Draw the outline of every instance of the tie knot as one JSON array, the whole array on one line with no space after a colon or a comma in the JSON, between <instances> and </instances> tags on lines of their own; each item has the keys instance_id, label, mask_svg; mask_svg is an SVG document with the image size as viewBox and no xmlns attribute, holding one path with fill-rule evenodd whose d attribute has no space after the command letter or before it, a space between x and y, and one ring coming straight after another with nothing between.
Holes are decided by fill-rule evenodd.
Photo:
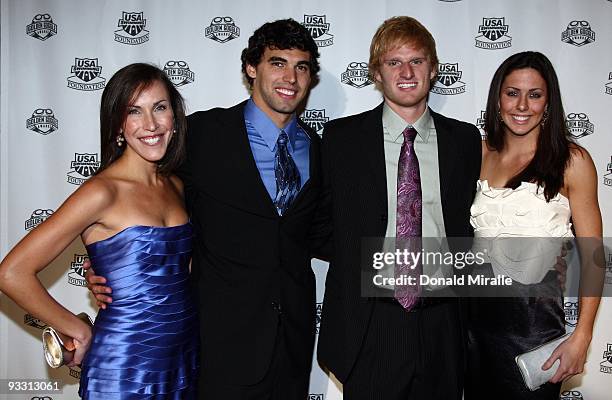
<instances>
[{"instance_id":1,"label":"tie knot","mask_svg":"<svg viewBox=\"0 0 612 400\"><path fill-rule=\"evenodd\" d=\"M288 136L284 130L281 130L279 135L277 139L277 143L280 145L286 145L286 144L288 140Z\"/></svg>"},{"instance_id":2,"label":"tie knot","mask_svg":"<svg viewBox=\"0 0 612 400\"><path fill-rule=\"evenodd\" d=\"M403 131L403 135L406 141L411 142L413 142L417 134L416 128L415 130L414 127L409 126Z\"/></svg>"}]
</instances>

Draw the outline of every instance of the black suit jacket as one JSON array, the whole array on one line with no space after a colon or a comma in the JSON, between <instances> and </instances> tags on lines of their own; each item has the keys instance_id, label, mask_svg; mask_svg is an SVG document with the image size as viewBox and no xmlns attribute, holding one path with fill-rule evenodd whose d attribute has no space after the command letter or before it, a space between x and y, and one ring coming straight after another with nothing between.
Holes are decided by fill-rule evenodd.
<instances>
[{"instance_id":1,"label":"black suit jacket","mask_svg":"<svg viewBox=\"0 0 612 400\"><path fill-rule=\"evenodd\" d=\"M368 327L373 303L361 294L361 240L367 237L384 237L387 225L387 182L385 166L381 104L373 110L329 122L324 129L322 154L324 177L323 201L332 217L333 245L334 249L326 279L326 288L318 347L318 357L321 363L331 370L340 381L345 381L353 367ZM446 236L472 236L472 231L469 222L469 210L472 203L480 170L481 154L480 134L475 126L431 112L437 132L441 198Z\"/></svg>"},{"instance_id":2,"label":"black suit jacket","mask_svg":"<svg viewBox=\"0 0 612 400\"><path fill-rule=\"evenodd\" d=\"M200 310L203 373L210 379L223 379L239 384L250 384L261 380L270 364L278 332L283 332L295 374L306 374L311 368L315 323L315 280L310 264L308 236L320 188L320 137L300 120L300 125L310 137L310 177L286 213L279 217L261 178L252 154L245 127L244 102L228 109L217 109L192 114L188 118L187 161L178 174L184 181L187 206L195 229L195 237L192 269L196 279Z\"/></svg>"}]
</instances>

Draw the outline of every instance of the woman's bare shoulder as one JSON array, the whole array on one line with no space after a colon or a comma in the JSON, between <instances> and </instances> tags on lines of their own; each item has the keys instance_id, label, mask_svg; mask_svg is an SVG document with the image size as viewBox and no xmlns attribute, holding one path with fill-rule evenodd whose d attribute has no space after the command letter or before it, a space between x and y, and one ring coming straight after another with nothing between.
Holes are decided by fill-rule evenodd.
<instances>
[{"instance_id":1,"label":"woman's bare shoulder","mask_svg":"<svg viewBox=\"0 0 612 400\"><path fill-rule=\"evenodd\" d=\"M184 191L184 185L182 181L178 176L174 175L170 175L168 178L174 189L182 196Z\"/></svg>"},{"instance_id":2,"label":"woman's bare shoulder","mask_svg":"<svg viewBox=\"0 0 612 400\"><path fill-rule=\"evenodd\" d=\"M579 176L586 174L590 175L595 174L596 176L596 171L594 163L588 151L583 147L577 144L573 143L569 146L570 152L570 161L567 168L566 172L566 176Z\"/></svg>"},{"instance_id":3,"label":"woman's bare shoulder","mask_svg":"<svg viewBox=\"0 0 612 400\"><path fill-rule=\"evenodd\" d=\"M564 185L570 193L579 190L590 190L594 187L596 191L597 181L597 172L593 161L588 151L583 147L577 144L573 143L570 146L570 159L564 174Z\"/></svg>"},{"instance_id":4,"label":"woman's bare shoulder","mask_svg":"<svg viewBox=\"0 0 612 400\"><path fill-rule=\"evenodd\" d=\"M109 205L113 202L117 195L118 190L118 185L115 179L104 175L95 175L85 182L75 193L75 195L86 197L89 202L97 203L101 205Z\"/></svg>"}]
</instances>

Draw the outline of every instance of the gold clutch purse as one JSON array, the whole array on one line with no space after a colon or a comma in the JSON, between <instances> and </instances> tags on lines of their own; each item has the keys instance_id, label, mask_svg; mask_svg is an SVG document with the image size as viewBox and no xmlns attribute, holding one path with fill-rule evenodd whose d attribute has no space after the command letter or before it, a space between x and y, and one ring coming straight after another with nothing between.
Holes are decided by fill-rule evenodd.
<instances>
[{"instance_id":1,"label":"gold clutch purse","mask_svg":"<svg viewBox=\"0 0 612 400\"><path fill-rule=\"evenodd\" d=\"M64 336L55 330L53 327L48 326L43 329L42 335L43 349L45 359L48 365L52 368L57 368L71 361L74 356L74 352L66 349L64 341L61 336ZM87 313L81 313L76 316L93 328L93 322Z\"/></svg>"}]
</instances>

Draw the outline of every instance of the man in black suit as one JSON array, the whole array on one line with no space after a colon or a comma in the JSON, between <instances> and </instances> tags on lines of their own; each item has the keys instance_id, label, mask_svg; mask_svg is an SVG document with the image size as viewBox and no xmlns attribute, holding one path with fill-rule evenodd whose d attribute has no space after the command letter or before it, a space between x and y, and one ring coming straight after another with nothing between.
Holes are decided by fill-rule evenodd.
<instances>
[{"instance_id":1,"label":"man in black suit","mask_svg":"<svg viewBox=\"0 0 612 400\"><path fill-rule=\"evenodd\" d=\"M185 184L185 198L195 232L192 269L198 291L201 328L201 358L200 399L256 399L303 400L307 398L315 331L315 278L310 266L309 234L320 189L320 144L318 135L298 118L295 111L306 97L319 68L317 46L305 27L290 18L265 24L255 31L242 55L242 71L252 90L251 98L231 108L196 112L188 117L187 161L179 173ZM90 284L98 281L90 276ZM94 287L94 293L104 288Z\"/></svg>"},{"instance_id":2,"label":"man in black suit","mask_svg":"<svg viewBox=\"0 0 612 400\"><path fill-rule=\"evenodd\" d=\"M462 394L465 339L458 299L422 297L405 309L395 297L370 297L362 292L361 256L364 237L396 237L396 221L404 211L398 205L398 174L404 165L399 156L410 139L420 172L420 198L419 237L471 236L469 210L474 196L480 168L481 148L479 131L473 125L445 117L428 109L427 100L430 87L436 76L438 61L433 37L418 21L409 17L394 17L384 22L374 36L370 49L370 71L383 95L385 102L370 111L329 122L324 129L322 152L323 168L323 204L330 207L326 212L331 214L334 250L326 280L326 287L318 347L318 358L344 385L344 399L351 400L460 399ZM416 129L416 137L405 139L407 125Z\"/></svg>"}]
</instances>

